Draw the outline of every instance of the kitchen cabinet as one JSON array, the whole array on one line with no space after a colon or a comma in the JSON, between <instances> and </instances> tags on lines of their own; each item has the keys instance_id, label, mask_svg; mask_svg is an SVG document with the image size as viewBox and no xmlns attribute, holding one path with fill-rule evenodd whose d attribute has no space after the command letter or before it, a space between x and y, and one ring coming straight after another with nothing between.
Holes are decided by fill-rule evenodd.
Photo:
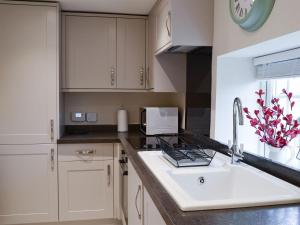
<instances>
[{"instance_id":1,"label":"kitchen cabinet","mask_svg":"<svg viewBox=\"0 0 300 225\"><path fill-rule=\"evenodd\" d=\"M146 74L147 70L146 65L146 20L137 18L118 18L117 21L117 88L128 89L144 89L146 84Z\"/></svg>"},{"instance_id":2,"label":"kitchen cabinet","mask_svg":"<svg viewBox=\"0 0 300 225\"><path fill-rule=\"evenodd\" d=\"M128 165L128 225L143 225L143 184L133 166L131 162L129 160Z\"/></svg>"},{"instance_id":3,"label":"kitchen cabinet","mask_svg":"<svg viewBox=\"0 0 300 225\"><path fill-rule=\"evenodd\" d=\"M166 225L165 221L164 220L158 210L145 187L144 189L144 225Z\"/></svg>"},{"instance_id":4,"label":"kitchen cabinet","mask_svg":"<svg viewBox=\"0 0 300 225\"><path fill-rule=\"evenodd\" d=\"M187 52L197 47L204 46L212 46L213 34L213 1L209 0L188 0L184 1L180 0L159 0L153 9L151 14L155 17L155 53L159 54L163 52Z\"/></svg>"},{"instance_id":5,"label":"kitchen cabinet","mask_svg":"<svg viewBox=\"0 0 300 225\"><path fill-rule=\"evenodd\" d=\"M57 135L58 87L58 29L59 25L58 14L58 5L54 3L38 3L6 1L0 1L0 25L1 29L0 40L0 72L1 76L0 89L0 144L45 144L56 143Z\"/></svg>"},{"instance_id":6,"label":"kitchen cabinet","mask_svg":"<svg viewBox=\"0 0 300 225\"><path fill-rule=\"evenodd\" d=\"M64 18L63 22L65 57L64 64L64 82L63 84L64 88L83 89L108 88L116 88L117 84L116 76L117 72L116 63L116 18L84 15L67 15L62 18Z\"/></svg>"},{"instance_id":7,"label":"kitchen cabinet","mask_svg":"<svg viewBox=\"0 0 300 225\"><path fill-rule=\"evenodd\" d=\"M149 16L148 23L148 30L149 28L148 37L148 53L149 75L149 88L152 88L152 92L170 92L185 93L186 87L186 69L187 59L186 54L156 54L157 44L157 37L156 33L157 23L157 10L156 10L159 5L156 5L151 11ZM165 34L159 39L169 42L169 38L162 38L168 36ZM168 8L168 4L163 6ZM169 3L166 1L164 1L164 3Z\"/></svg>"},{"instance_id":8,"label":"kitchen cabinet","mask_svg":"<svg viewBox=\"0 0 300 225\"><path fill-rule=\"evenodd\" d=\"M164 220L158 210L154 203L145 187L144 187L142 182L134 168L131 162L129 160L128 165L128 225L166 225Z\"/></svg>"},{"instance_id":9,"label":"kitchen cabinet","mask_svg":"<svg viewBox=\"0 0 300 225\"><path fill-rule=\"evenodd\" d=\"M57 153L56 144L44 145L0 145L0 224L17 224L28 223L51 222L57 222L58 218L57 166Z\"/></svg>"},{"instance_id":10,"label":"kitchen cabinet","mask_svg":"<svg viewBox=\"0 0 300 225\"><path fill-rule=\"evenodd\" d=\"M163 0L157 8L156 17L156 50L158 50L162 48L171 42L171 16L170 1L166 0Z\"/></svg>"},{"instance_id":11,"label":"kitchen cabinet","mask_svg":"<svg viewBox=\"0 0 300 225\"><path fill-rule=\"evenodd\" d=\"M145 89L147 76L146 55L146 47L147 21L146 17L117 15L82 13L63 13L63 20L63 90L66 91L105 91L121 89L130 90Z\"/></svg>"},{"instance_id":12,"label":"kitchen cabinet","mask_svg":"<svg viewBox=\"0 0 300 225\"><path fill-rule=\"evenodd\" d=\"M97 219L110 219L114 218L114 193L113 144L65 144L58 147L59 154L58 158L59 190L59 215L60 221L86 220Z\"/></svg>"}]
</instances>

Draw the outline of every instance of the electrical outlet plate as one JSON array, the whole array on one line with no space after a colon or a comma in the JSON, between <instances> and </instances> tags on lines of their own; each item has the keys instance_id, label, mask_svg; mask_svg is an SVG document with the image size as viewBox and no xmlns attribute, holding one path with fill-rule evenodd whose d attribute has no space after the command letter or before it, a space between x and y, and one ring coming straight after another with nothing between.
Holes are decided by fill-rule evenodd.
<instances>
[{"instance_id":1,"label":"electrical outlet plate","mask_svg":"<svg viewBox=\"0 0 300 225\"><path fill-rule=\"evenodd\" d=\"M89 122L97 122L97 113L93 112L89 112L87 113L86 114L86 121Z\"/></svg>"}]
</instances>

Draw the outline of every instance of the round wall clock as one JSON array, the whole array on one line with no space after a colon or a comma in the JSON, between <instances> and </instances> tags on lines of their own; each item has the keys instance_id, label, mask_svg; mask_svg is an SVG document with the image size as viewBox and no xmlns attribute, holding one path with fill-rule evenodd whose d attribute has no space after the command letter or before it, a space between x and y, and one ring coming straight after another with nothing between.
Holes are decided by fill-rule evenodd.
<instances>
[{"instance_id":1,"label":"round wall clock","mask_svg":"<svg viewBox=\"0 0 300 225\"><path fill-rule=\"evenodd\" d=\"M250 32L259 29L264 23L266 21L272 10L275 2L275 0L230 0L230 9L231 15L234 21L243 29Z\"/></svg>"}]
</instances>

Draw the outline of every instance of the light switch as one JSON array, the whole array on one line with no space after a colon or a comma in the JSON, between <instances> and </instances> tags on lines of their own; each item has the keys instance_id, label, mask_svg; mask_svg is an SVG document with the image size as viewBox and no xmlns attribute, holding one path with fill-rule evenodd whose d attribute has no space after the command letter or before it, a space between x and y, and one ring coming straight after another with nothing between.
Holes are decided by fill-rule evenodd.
<instances>
[{"instance_id":1,"label":"light switch","mask_svg":"<svg viewBox=\"0 0 300 225\"><path fill-rule=\"evenodd\" d=\"M97 122L97 113L93 112L88 112L86 115L86 121L89 122Z\"/></svg>"}]
</instances>

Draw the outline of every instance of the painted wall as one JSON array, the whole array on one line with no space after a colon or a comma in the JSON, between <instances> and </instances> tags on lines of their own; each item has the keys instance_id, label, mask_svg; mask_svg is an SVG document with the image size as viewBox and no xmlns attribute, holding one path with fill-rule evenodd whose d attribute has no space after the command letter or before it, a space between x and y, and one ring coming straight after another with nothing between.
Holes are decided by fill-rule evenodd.
<instances>
[{"instance_id":1,"label":"painted wall","mask_svg":"<svg viewBox=\"0 0 300 225\"><path fill-rule=\"evenodd\" d=\"M254 66L253 66L251 58L239 58L223 57L218 60L218 65L217 69L219 72L216 87L217 87L216 98L217 111L215 113L215 139L223 143L228 144L229 139L232 145L233 139L233 99L238 96L241 100L244 107L248 107L252 112L256 107L257 109L255 91L261 87L261 82L256 79ZM244 126L238 126L238 137L239 143L244 145L244 150L254 154L263 155L264 151L263 147L258 140L257 136L254 134L255 130L250 125L248 120L244 117Z\"/></svg>"},{"instance_id":2,"label":"painted wall","mask_svg":"<svg viewBox=\"0 0 300 225\"><path fill-rule=\"evenodd\" d=\"M113 124L117 124L117 110L122 106L128 110L128 119L130 124L139 124L139 108L143 106L174 106L179 107L180 114L184 119L185 101L185 97L183 94L169 93L64 93L64 100L65 104L64 109L64 117L66 125L79 125L83 123L75 123L71 121L71 112L98 112L98 119L97 123L91 123L91 125L96 124L109 125ZM182 119L181 127L184 127L184 120ZM87 122L82 124L88 124Z\"/></svg>"},{"instance_id":3,"label":"painted wall","mask_svg":"<svg viewBox=\"0 0 300 225\"><path fill-rule=\"evenodd\" d=\"M271 53L271 51L285 50L288 47L296 46L299 43L287 43L289 39L282 39L272 45L266 41L281 37L287 34L300 31L300 15L299 11L300 5L300 0L276 0L272 13L265 24L258 31L250 33L242 30L239 26L235 24L231 18L229 10L229 0L215 0L214 9L214 30L213 53L213 65L212 88L212 96L211 137L216 137L216 123L218 123L215 112L223 109L218 108L216 100L218 91L222 92L222 90L217 90L217 80L222 78L221 67L219 65L222 55L245 48L245 51L240 51L240 54L232 55L232 57L255 56L263 54ZM264 45L249 49L245 47L254 46L263 42L267 42ZM298 37L293 40L299 41ZM265 51L261 50L266 47ZM246 75L240 74L241 77Z\"/></svg>"}]
</instances>

